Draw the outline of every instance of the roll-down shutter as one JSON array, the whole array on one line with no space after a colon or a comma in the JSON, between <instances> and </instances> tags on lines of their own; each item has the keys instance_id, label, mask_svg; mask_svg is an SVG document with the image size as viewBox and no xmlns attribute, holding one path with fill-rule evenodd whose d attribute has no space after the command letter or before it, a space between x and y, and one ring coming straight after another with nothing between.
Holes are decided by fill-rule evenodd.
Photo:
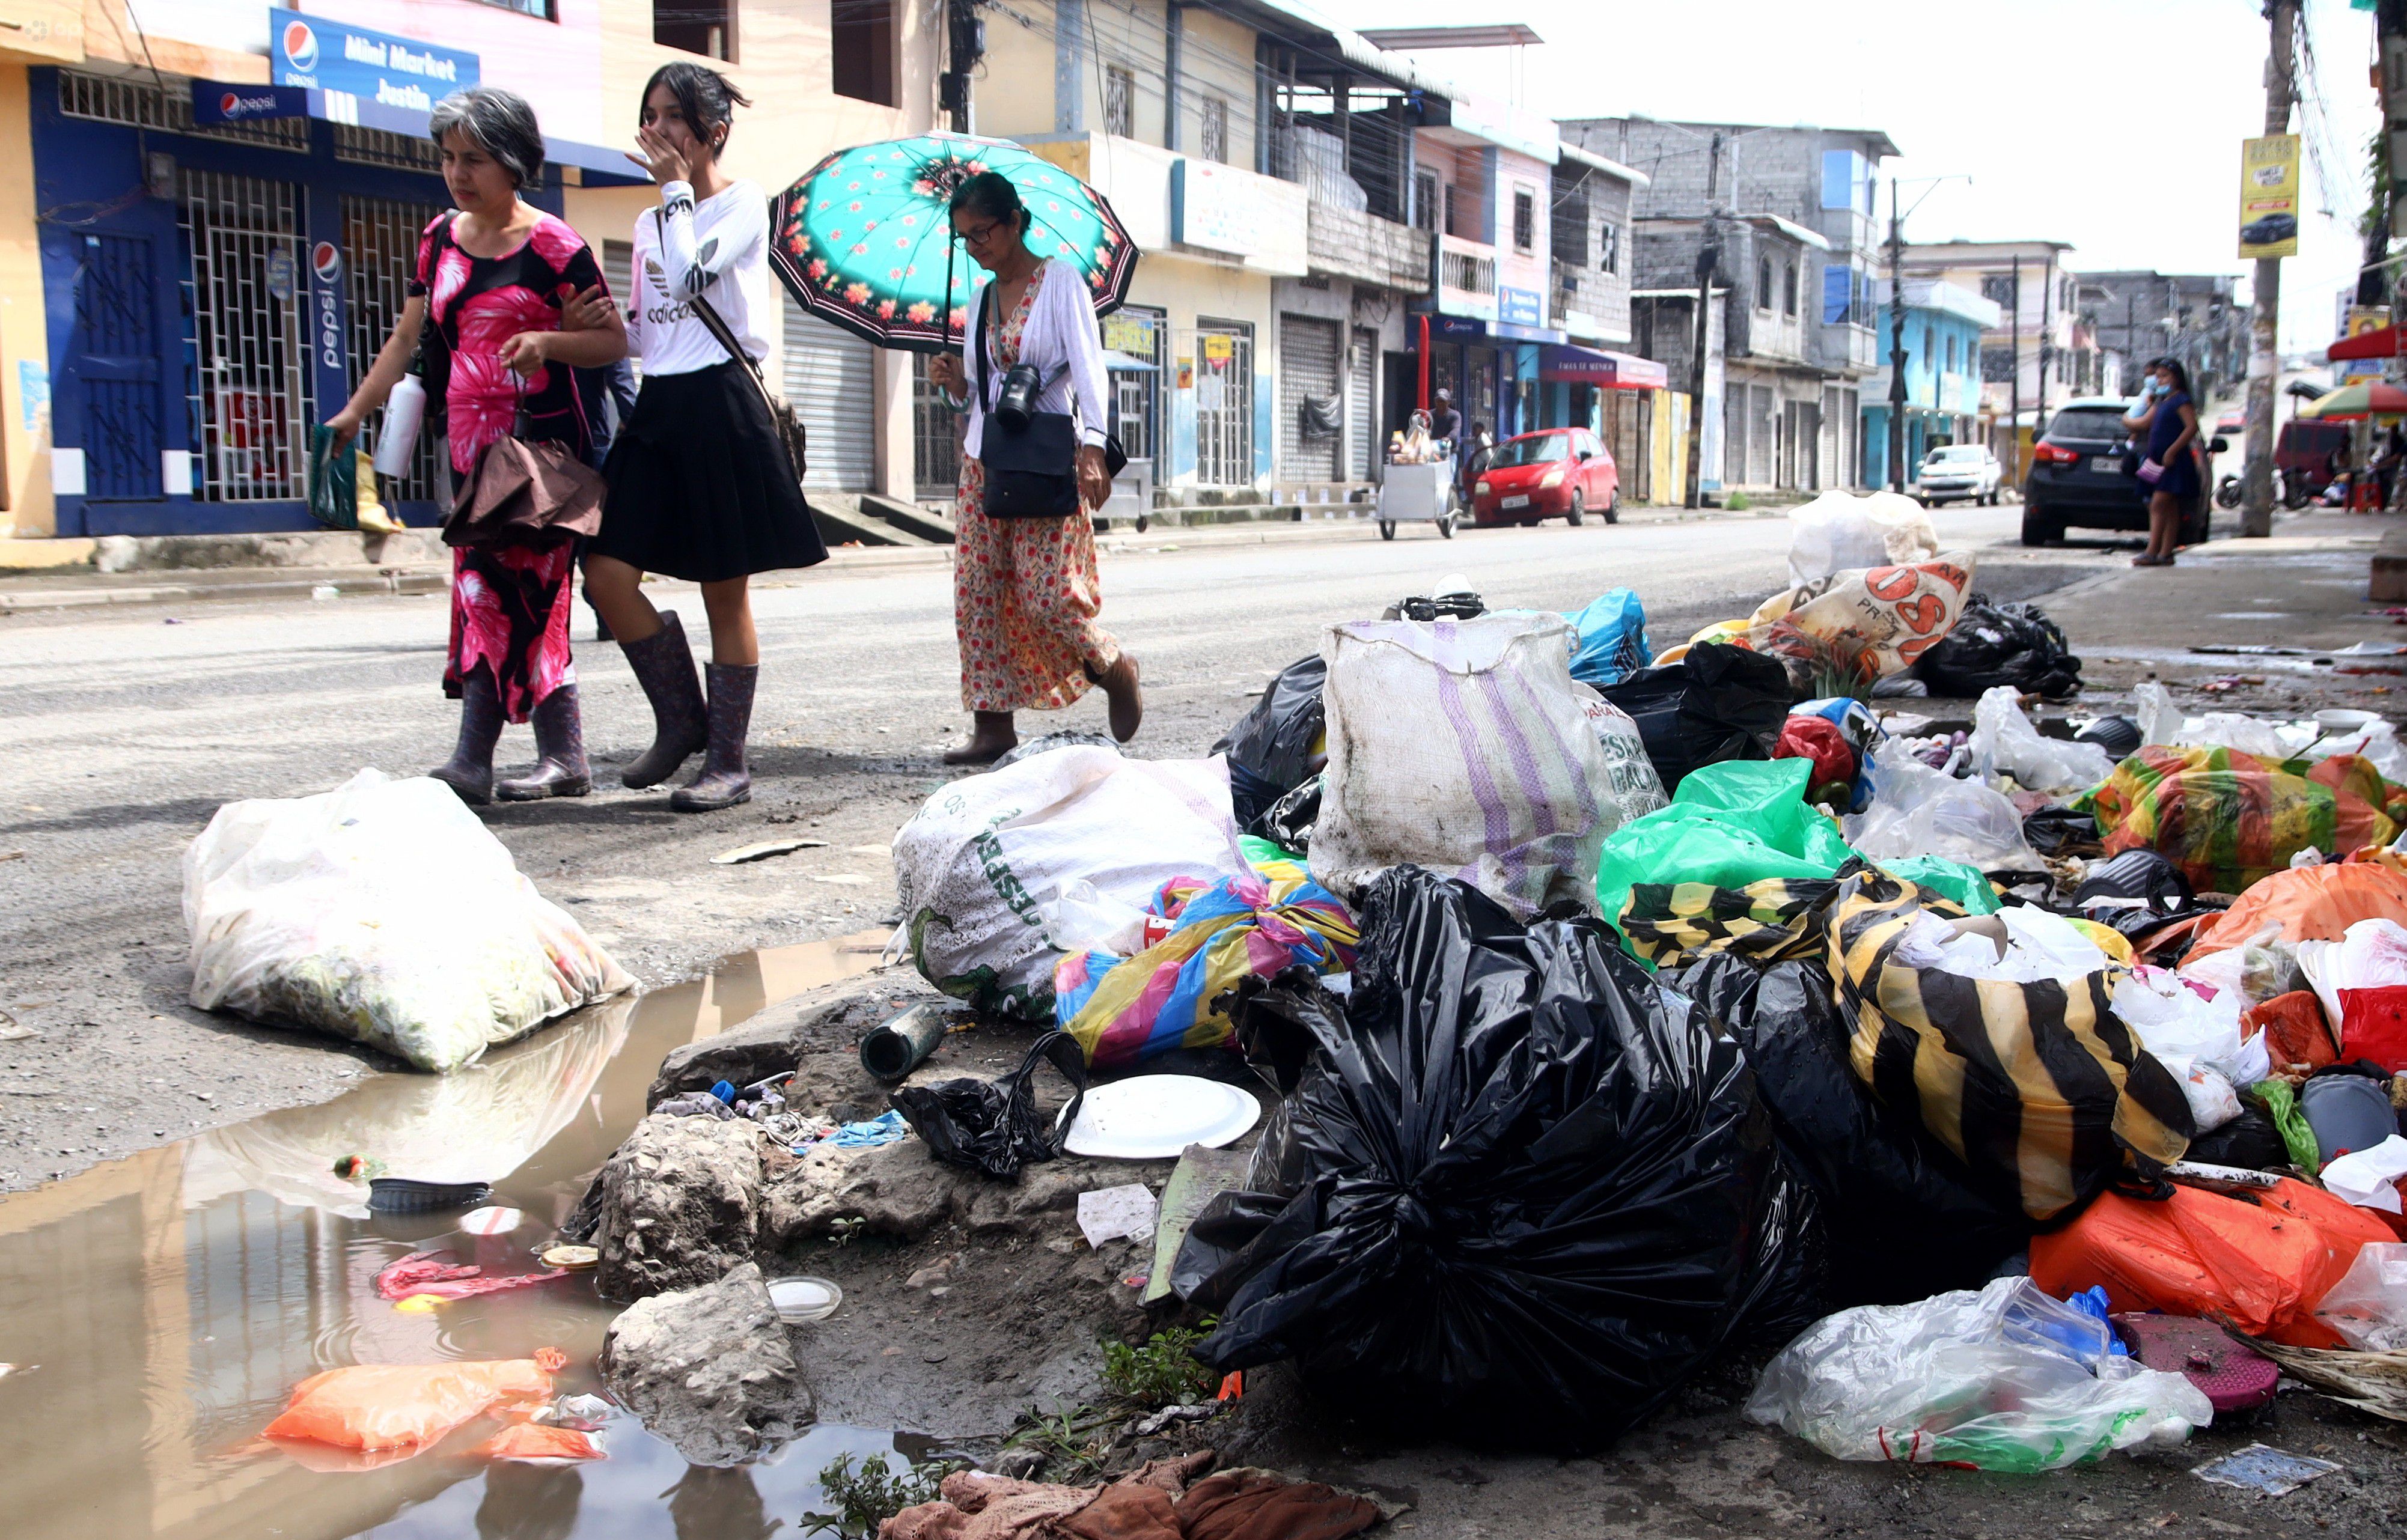
<instances>
[{"instance_id":1,"label":"roll-down shutter","mask_svg":"<svg viewBox=\"0 0 2407 1540\"><path fill-rule=\"evenodd\" d=\"M839 490L866 490L876 486L876 445L874 421L876 392L875 349L868 343L809 315L789 297L784 299L782 393L804 419L807 434L808 460L805 486Z\"/></svg>"}]
</instances>

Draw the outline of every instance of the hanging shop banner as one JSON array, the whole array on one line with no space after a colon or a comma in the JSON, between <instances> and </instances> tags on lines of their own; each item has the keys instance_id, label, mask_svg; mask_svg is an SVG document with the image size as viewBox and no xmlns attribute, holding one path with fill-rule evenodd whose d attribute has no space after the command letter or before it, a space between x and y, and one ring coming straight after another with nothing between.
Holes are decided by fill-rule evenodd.
<instances>
[{"instance_id":1,"label":"hanging shop banner","mask_svg":"<svg viewBox=\"0 0 2407 1540\"><path fill-rule=\"evenodd\" d=\"M429 113L436 102L454 91L480 83L479 55L280 9L272 9L270 61L274 83L346 94L363 103Z\"/></svg>"},{"instance_id":2,"label":"hanging shop banner","mask_svg":"<svg viewBox=\"0 0 2407 1540\"><path fill-rule=\"evenodd\" d=\"M196 124L206 126L228 125L264 120L305 118L308 116L307 90L297 86L246 85L195 78L190 85L192 114Z\"/></svg>"},{"instance_id":3,"label":"hanging shop banner","mask_svg":"<svg viewBox=\"0 0 2407 1540\"><path fill-rule=\"evenodd\" d=\"M2297 255L2300 197L2300 139L2295 134L2278 134L2248 139L2243 144L2238 255L2243 259L2278 259Z\"/></svg>"}]
</instances>

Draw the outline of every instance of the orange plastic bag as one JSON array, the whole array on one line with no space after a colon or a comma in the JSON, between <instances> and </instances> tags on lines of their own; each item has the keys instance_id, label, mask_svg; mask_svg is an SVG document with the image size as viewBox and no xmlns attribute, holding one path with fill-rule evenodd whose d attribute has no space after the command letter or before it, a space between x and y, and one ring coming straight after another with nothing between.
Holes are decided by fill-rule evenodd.
<instances>
[{"instance_id":1,"label":"orange plastic bag","mask_svg":"<svg viewBox=\"0 0 2407 1540\"><path fill-rule=\"evenodd\" d=\"M2069 1227L2034 1237L2030 1248L2030 1277L2042 1289L2060 1298L2102 1284L2115 1311L2159 1311L2229 1322L2243 1331L2298 1347L2342 1347L2344 1341L2313 1316L2313 1307L2349 1269L2362 1245L2396 1238L2378 1219L2317 1188L2286 1178L2255 1204L2177 1184L2168 1201L2149 1201L2104 1192Z\"/></svg>"},{"instance_id":2,"label":"orange plastic bag","mask_svg":"<svg viewBox=\"0 0 2407 1540\"><path fill-rule=\"evenodd\" d=\"M2246 1010L2241 1017L2243 1038L2261 1030L2273 1072L2278 1075L2303 1075L2334 1062L2338 1057L2319 997L2311 990L2298 990L2276 996Z\"/></svg>"},{"instance_id":3,"label":"orange plastic bag","mask_svg":"<svg viewBox=\"0 0 2407 1540\"><path fill-rule=\"evenodd\" d=\"M263 1431L266 1437L304 1440L347 1448L376 1449L429 1444L497 1406L547 1400L552 1393L552 1373L566 1362L557 1349L544 1349L533 1359L465 1362L425 1365L354 1365L320 1372L299 1382L286 1409Z\"/></svg>"},{"instance_id":4,"label":"orange plastic bag","mask_svg":"<svg viewBox=\"0 0 2407 1540\"><path fill-rule=\"evenodd\" d=\"M2355 860L2279 870L2251 884L2224 914L2200 933L2185 962L2247 943L2269 924L2279 925L2278 940L2292 942L2308 939L2340 940L2350 925L2368 918L2387 918L2407 925L2407 876L2385 864Z\"/></svg>"},{"instance_id":5,"label":"orange plastic bag","mask_svg":"<svg viewBox=\"0 0 2407 1540\"><path fill-rule=\"evenodd\" d=\"M548 1459L599 1460L606 1457L587 1433L550 1424L523 1422L506 1428L470 1451L471 1457L533 1460Z\"/></svg>"}]
</instances>

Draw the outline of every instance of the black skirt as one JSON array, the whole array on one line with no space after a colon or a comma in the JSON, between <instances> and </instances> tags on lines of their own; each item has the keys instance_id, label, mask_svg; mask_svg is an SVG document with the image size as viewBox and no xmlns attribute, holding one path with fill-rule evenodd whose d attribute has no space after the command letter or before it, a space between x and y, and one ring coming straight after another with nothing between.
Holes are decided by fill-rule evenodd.
<instances>
[{"instance_id":1,"label":"black skirt","mask_svg":"<svg viewBox=\"0 0 2407 1540\"><path fill-rule=\"evenodd\" d=\"M608 487L600 528L589 552L613 558L646 572L695 582L711 582L820 563L828 555L757 388L742 365L733 360L706 370L645 377L634 409L620 428L603 469Z\"/></svg>"}]
</instances>

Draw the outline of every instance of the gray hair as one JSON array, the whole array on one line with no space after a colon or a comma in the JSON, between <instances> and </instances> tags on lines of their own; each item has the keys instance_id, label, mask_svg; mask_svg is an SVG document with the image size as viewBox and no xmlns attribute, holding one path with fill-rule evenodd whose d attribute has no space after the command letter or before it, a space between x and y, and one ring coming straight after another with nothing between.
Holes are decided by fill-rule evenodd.
<instances>
[{"instance_id":1,"label":"gray hair","mask_svg":"<svg viewBox=\"0 0 2407 1540\"><path fill-rule=\"evenodd\" d=\"M515 177L520 188L540 186L546 148L534 110L520 95L494 86L478 85L453 92L437 102L430 118L430 137L439 147L455 129L466 134Z\"/></svg>"}]
</instances>

